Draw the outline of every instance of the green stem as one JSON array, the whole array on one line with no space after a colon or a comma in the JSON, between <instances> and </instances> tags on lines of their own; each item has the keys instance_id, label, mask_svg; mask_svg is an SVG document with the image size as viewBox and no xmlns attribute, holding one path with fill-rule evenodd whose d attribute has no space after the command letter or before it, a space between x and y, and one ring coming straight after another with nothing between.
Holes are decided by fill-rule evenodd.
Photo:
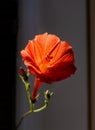
<instances>
[{"instance_id":1,"label":"green stem","mask_svg":"<svg viewBox=\"0 0 95 130\"><path fill-rule=\"evenodd\" d=\"M24 118L31 114L31 113L36 112L40 112L47 108L48 104L46 101L43 107L42 105L42 107L35 110L30 110L23 115L18 123L16 127L16 129L20 126Z\"/></svg>"},{"instance_id":2,"label":"green stem","mask_svg":"<svg viewBox=\"0 0 95 130\"><path fill-rule=\"evenodd\" d=\"M28 99L30 106L30 110L32 110L33 112L34 106L31 100L30 89L30 84L27 82L26 81L25 86L26 90Z\"/></svg>"},{"instance_id":3,"label":"green stem","mask_svg":"<svg viewBox=\"0 0 95 130\"><path fill-rule=\"evenodd\" d=\"M52 97L53 92L48 91L50 90L45 91L44 95L45 99L45 102L44 100L45 104L43 106L35 110L34 109L34 105L36 104L31 101L30 88L30 83L28 81L24 80L23 76L20 75L20 77L23 82L24 83L27 95L30 106L30 110L23 115L18 123L16 127L16 129L19 127L25 117L29 115L34 112L40 112L47 108L51 95Z\"/></svg>"},{"instance_id":4,"label":"green stem","mask_svg":"<svg viewBox=\"0 0 95 130\"><path fill-rule=\"evenodd\" d=\"M23 82L24 83L27 94L28 99L30 106L30 110L32 110L33 112L34 106L34 105L31 100L30 89L30 83L29 82L24 80L23 76L20 75L20 77Z\"/></svg>"},{"instance_id":5,"label":"green stem","mask_svg":"<svg viewBox=\"0 0 95 130\"><path fill-rule=\"evenodd\" d=\"M48 104L46 104L40 108L33 111L34 112L40 112L47 108Z\"/></svg>"},{"instance_id":6,"label":"green stem","mask_svg":"<svg viewBox=\"0 0 95 130\"><path fill-rule=\"evenodd\" d=\"M16 127L16 129L19 127L22 122L24 118L32 113L34 109L34 105L31 100L30 89L30 83L29 82L24 80L23 76L20 75L20 77L25 86L26 91L28 100L30 105L30 110L23 115L18 123Z\"/></svg>"},{"instance_id":7,"label":"green stem","mask_svg":"<svg viewBox=\"0 0 95 130\"><path fill-rule=\"evenodd\" d=\"M34 111L30 110L24 114L21 118L17 125L16 124L16 129L19 127L25 117L29 115Z\"/></svg>"}]
</instances>

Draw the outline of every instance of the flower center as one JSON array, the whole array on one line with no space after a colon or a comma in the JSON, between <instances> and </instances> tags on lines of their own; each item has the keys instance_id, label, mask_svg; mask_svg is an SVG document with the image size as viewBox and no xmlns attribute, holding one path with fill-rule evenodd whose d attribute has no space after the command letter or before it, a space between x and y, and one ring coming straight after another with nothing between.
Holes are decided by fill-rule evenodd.
<instances>
[{"instance_id":1,"label":"flower center","mask_svg":"<svg viewBox=\"0 0 95 130\"><path fill-rule=\"evenodd\" d=\"M45 73L47 70L48 64L53 57L54 56L47 55L46 57L42 62L40 66L39 66L42 73Z\"/></svg>"}]
</instances>

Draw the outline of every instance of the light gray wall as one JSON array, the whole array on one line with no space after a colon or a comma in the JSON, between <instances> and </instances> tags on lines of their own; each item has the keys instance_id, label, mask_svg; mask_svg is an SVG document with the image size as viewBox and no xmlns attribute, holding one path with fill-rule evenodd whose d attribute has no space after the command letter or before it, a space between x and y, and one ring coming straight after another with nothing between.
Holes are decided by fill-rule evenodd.
<instances>
[{"instance_id":1,"label":"light gray wall","mask_svg":"<svg viewBox=\"0 0 95 130\"><path fill-rule=\"evenodd\" d=\"M87 82L87 41L86 8L86 0L32 0L19 0L19 29L18 34L17 67L17 75L19 66L24 66L19 55L19 51L23 49L27 43L28 40L34 38L35 34L43 33L44 32L53 33L59 36L62 40L66 40L72 44L74 52L75 52L75 58L77 69L77 71L75 75L74 75L70 78L60 82L50 85L43 84L42 88L40 90L41 94L44 89L49 88L53 91L54 91L54 95L52 98L48 108L44 111L40 113L34 114L28 117L24 120L22 124L19 128L19 130L74 130L88 130L88 114L87 87L88 87ZM16 120L18 120L23 113L28 110L28 105L27 99L25 96L25 91L22 83L19 78L17 76L16 95L17 95L16 100ZM33 86L33 77L32 77L31 81Z\"/></svg>"}]
</instances>

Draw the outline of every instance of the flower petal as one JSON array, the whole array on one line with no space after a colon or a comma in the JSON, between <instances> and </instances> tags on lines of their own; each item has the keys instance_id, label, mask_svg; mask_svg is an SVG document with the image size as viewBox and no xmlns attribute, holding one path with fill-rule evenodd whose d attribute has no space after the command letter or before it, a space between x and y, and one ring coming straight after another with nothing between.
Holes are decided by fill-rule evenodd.
<instances>
[{"instance_id":1,"label":"flower petal","mask_svg":"<svg viewBox=\"0 0 95 130\"><path fill-rule=\"evenodd\" d=\"M33 59L32 56L30 56L28 52L26 50L22 50L21 53L22 58L24 62L24 64L28 67L29 71L31 67L32 68L32 72L33 74L37 74L40 73L39 67L37 65Z\"/></svg>"},{"instance_id":2,"label":"flower petal","mask_svg":"<svg viewBox=\"0 0 95 130\"><path fill-rule=\"evenodd\" d=\"M73 74L75 73L76 69L76 68L73 64L68 66L52 69L53 70L48 71L47 76L48 76L53 79L52 80L54 83L54 81L58 81L63 80L69 77Z\"/></svg>"},{"instance_id":3,"label":"flower petal","mask_svg":"<svg viewBox=\"0 0 95 130\"><path fill-rule=\"evenodd\" d=\"M56 63L57 62L63 57L64 57L65 54L72 53L72 48L70 44L68 42L64 41L62 43L61 41L52 53L51 56L53 57L51 61L50 60L49 65L53 65L53 67Z\"/></svg>"},{"instance_id":4,"label":"flower petal","mask_svg":"<svg viewBox=\"0 0 95 130\"><path fill-rule=\"evenodd\" d=\"M42 56L46 56L52 49L60 40L57 36L46 33L38 35L37 35L34 40L34 42L35 42L37 46L39 46L42 51L40 52L43 53L45 54Z\"/></svg>"}]
</instances>

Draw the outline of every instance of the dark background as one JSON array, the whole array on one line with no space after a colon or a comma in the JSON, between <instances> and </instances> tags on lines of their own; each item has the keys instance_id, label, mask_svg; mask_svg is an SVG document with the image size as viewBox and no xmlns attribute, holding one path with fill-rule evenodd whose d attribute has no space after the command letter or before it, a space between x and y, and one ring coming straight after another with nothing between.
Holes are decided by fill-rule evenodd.
<instances>
[{"instance_id":1,"label":"dark background","mask_svg":"<svg viewBox=\"0 0 95 130\"><path fill-rule=\"evenodd\" d=\"M17 9L18 4L17 0L6 0L1 2L0 3L0 129L3 130L9 130L14 129L15 125L15 119L14 115L15 109L15 69L16 57L15 59L16 53L16 47L17 29L17 13L18 7Z\"/></svg>"}]
</instances>

